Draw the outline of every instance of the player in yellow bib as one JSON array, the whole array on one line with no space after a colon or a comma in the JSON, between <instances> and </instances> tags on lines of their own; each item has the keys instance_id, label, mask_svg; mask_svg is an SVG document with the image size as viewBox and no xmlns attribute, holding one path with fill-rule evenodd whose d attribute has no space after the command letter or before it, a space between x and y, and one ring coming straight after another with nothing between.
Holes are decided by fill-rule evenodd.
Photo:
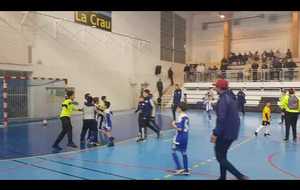
<instances>
[{"instance_id":1,"label":"player in yellow bib","mask_svg":"<svg viewBox=\"0 0 300 190\"><path fill-rule=\"evenodd\" d=\"M270 135L270 130L271 114L271 103L269 102L267 102L263 109L262 114L262 125L261 125L257 128L255 132L255 136L257 136L258 132L263 128L265 129L264 136L266 136Z\"/></svg>"},{"instance_id":2,"label":"player in yellow bib","mask_svg":"<svg viewBox=\"0 0 300 190\"><path fill-rule=\"evenodd\" d=\"M62 148L58 145L67 133L68 138L68 142L67 146L74 147L72 148L77 148L72 139L72 131L71 118L73 111L81 111L80 109L76 109L73 102L75 98L74 92L73 91L69 91L68 90L66 99L63 102L61 106L62 106L62 109L60 114L60 118L62 125L62 131L61 131L52 147L59 150L62 150Z\"/></svg>"}]
</instances>

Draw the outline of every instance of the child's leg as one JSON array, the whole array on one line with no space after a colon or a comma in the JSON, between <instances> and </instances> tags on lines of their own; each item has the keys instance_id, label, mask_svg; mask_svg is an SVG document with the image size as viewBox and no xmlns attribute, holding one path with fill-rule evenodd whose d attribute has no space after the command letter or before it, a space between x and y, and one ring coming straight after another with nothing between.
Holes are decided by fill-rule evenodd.
<instances>
[{"instance_id":1,"label":"child's leg","mask_svg":"<svg viewBox=\"0 0 300 190\"><path fill-rule=\"evenodd\" d=\"M255 132L258 133L259 133L259 132L263 127L264 129L264 125L263 124L261 125L257 128Z\"/></svg>"},{"instance_id":2,"label":"child's leg","mask_svg":"<svg viewBox=\"0 0 300 190\"><path fill-rule=\"evenodd\" d=\"M173 149L172 156L176 166L176 169L179 170L181 169L181 167L178 157L176 153L176 149Z\"/></svg>"},{"instance_id":3,"label":"child's leg","mask_svg":"<svg viewBox=\"0 0 300 190\"><path fill-rule=\"evenodd\" d=\"M188 168L188 158L186 152L187 151L181 151L181 152L183 159L183 164L185 171L189 171Z\"/></svg>"},{"instance_id":4,"label":"child's leg","mask_svg":"<svg viewBox=\"0 0 300 190\"><path fill-rule=\"evenodd\" d=\"M265 134L268 135L270 134L270 123L267 123L265 126Z\"/></svg>"},{"instance_id":5,"label":"child's leg","mask_svg":"<svg viewBox=\"0 0 300 190\"><path fill-rule=\"evenodd\" d=\"M211 120L211 110L208 110L207 112L209 120Z\"/></svg>"}]
</instances>

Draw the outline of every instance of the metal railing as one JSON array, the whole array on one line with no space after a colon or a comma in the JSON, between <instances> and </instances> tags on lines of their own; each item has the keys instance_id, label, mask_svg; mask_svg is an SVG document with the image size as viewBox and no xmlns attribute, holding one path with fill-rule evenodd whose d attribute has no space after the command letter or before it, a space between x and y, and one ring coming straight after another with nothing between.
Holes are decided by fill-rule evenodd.
<instances>
[{"instance_id":1,"label":"metal railing","mask_svg":"<svg viewBox=\"0 0 300 190\"><path fill-rule=\"evenodd\" d=\"M223 71L217 70L202 72L195 72L187 74L185 72L184 78L184 82L212 82L221 77L223 77L228 80L234 82L261 82L274 81L272 82L278 81L282 82L291 81L299 81L299 74L300 68L282 68L278 69L256 69L258 70L250 69L246 71L244 70L229 70Z\"/></svg>"}]
</instances>

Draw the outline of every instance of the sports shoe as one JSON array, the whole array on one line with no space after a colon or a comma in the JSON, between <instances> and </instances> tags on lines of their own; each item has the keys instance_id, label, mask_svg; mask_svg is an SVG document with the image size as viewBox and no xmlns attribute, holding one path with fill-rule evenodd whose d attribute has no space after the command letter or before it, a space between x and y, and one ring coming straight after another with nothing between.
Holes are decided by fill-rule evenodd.
<instances>
[{"instance_id":1,"label":"sports shoe","mask_svg":"<svg viewBox=\"0 0 300 190\"><path fill-rule=\"evenodd\" d=\"M254 133L256 137L258 134L257 132Z\"/></svg>"},{"instance_id":2,"label":"sports shoe","mask_svg":"<svg viewBox=\"0 0 300 190\"><path fill-rule=\"evenodd\" d=\"M62 148L58 145L54 145L51 147L58 150L62 150Z\"/></svg>"},{"instance_id":3,"label":"sports shoe","mask_svg":"<svg viewBox=\"0 0 300 190\"><path fill-rule=\"evenodd\" d=\"M160 136L160 131L158 131L157 134L157 138L159 139L161 135Z\"/></svg>"},{"instance_id":4,"label":"sports shoe","mask_svg":"<svg viewBox=\"0 0 300 190\"><path fill-rule=\"evenodd\" d=\"M174 175L179 175L186 170L182 169L177 169L173 171Z\"/></svg>"},{"instance_id":5,"label":"sports shoe","mask_svg":"<svg viewBox=\"0 0 300 190\"><path fill-rule=\"evenodd\" d=\"M283 140L283 141L288 142L290 140L286 138L284 139Z\"/></svg>"},{"instance_id":6,"label":"sports shoe","mask_svg":"<svg viewBox=\"0 0 300 190\"><path fill-rule=\"evenodd\" d=\"M240 180L249 180L251 179L247 176L243 176Z\"/></svg>"},{"instance_id":7,"label":"sports shoe","mask_svg":"<svg viewBox=\"0 0 300 190\"><path fill-rule=\"evenodd\" d=\"M191 174L189 170L185 170L181 172L180 175L190 175Z\"/></svg>"},{"instance_id":8,"label":"sports shoe","mask_svg":"<svg viewBox=\"0 0 300 190\"><path fill-rule=\"evenodd\" d=\"M144 140L143 138L139 138L135 141L138 142L140 142Z\"/></svg>"},{"instance_id":9,"label":"sports shoe","mask_svg":"<svg viewBox=\"0 0 300 190\"><path fill-rule=\"evenodd\" d=\"M78 148L76 147L78 146L73 143L70 143L66 145L73 148Z\"/></svg>"},{"instance_id":10,"label":"sports shoe","mask_svg":"<svg viewBox=\"0 0 300 190\"><path fill-rule=\"evenodd\" d=\"M107 147L108 146L109 147L113 147L114 145L114 143L108 143Z\"/></svg>"}]
</instances>

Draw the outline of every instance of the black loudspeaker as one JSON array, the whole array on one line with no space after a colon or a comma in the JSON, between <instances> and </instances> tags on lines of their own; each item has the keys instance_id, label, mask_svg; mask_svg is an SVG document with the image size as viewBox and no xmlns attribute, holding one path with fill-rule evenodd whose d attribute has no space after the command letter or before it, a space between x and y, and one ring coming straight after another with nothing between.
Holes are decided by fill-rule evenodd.
<instances>
[{"instance_id":1,"label":"black loudspeaker","mask_svg":"<svg viewBox=\"0 0 300 190\"><path fill-rule=\"evenodd\" d=\"M157 65L155 68L155 75L157 75L161 74L161 65Z\"/></svg>"}]
</instances>

